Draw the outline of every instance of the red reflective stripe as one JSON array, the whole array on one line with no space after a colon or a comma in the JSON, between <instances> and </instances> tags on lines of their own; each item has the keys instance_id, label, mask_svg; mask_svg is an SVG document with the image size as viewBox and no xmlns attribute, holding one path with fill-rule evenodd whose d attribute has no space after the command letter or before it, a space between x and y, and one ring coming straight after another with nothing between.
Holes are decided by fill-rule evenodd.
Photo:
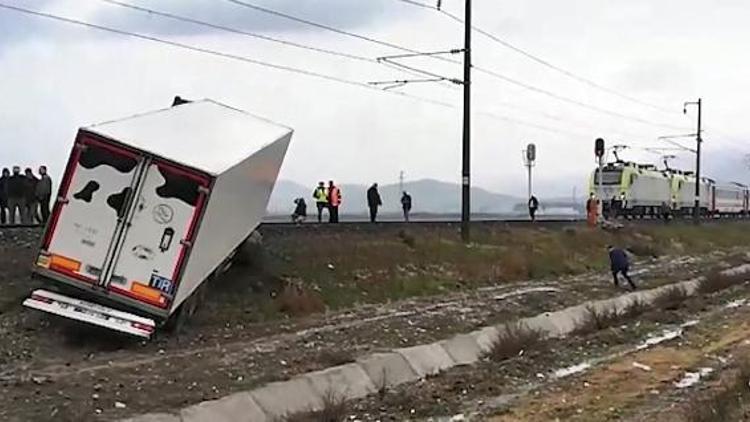
<instances>
[{"instance_id":1,"label":"red reflective stripe","mask_svg":"<svg viewBox=\"0 0 750 422\"><path fill-rule=\"evenodd\" d=\"M184 177L191 179L200 183L205 187L209 186L210 179L204 175L194 170L192 171L167 163L161 160L157 160L156 163L157 166L165 169L170 172L178 175Z\"/></svg>"},{"instance_id":2,"label":"red reflective stripe","mask_svg":"<svg viewBox=\"0 0 750 422\"><path fill-rule=\"evenodd\" d=\"M108 150L117 154L123 155L127 156L131 158L137 158L141 155L133 151L107 142L103 142L102 140L96 139L96 135L86 132L81 142L84 144L88 144L104 149Z\"/></svg>"}]
</instances>

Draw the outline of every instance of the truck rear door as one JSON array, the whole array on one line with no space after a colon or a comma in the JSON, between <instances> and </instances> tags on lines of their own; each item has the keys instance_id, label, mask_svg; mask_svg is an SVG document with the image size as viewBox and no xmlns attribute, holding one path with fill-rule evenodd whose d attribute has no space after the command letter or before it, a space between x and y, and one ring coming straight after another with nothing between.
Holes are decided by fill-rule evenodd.
<instances>
[{"instance_id":1,"label":"truck rear door","mask_svg":"<svg viewBox=\"0 0 750 422\"><path fill-rule=\"evenodd\" d=\"M209 180L203 176L192 173L158 160L148 162L134 202L128 217L128 224L124 229L121 243L116 248L118 252L106 276L109 281L107 285L111 291L163 308L171 305L179 280L180 272L195 235L197 223L205 201Z\"/></svg>"},{"instance_id":2,"label":"truck rear door","mask_svg":"<svg viewBox=\"0 0 750 422\"><path fill-rule=\"evenodd\" d=\"M172 302L180 272L196 231L196 225L204 204L210 181L207 177L99 140L85 134L80 136L67 171L37 265L56 273L90 284L92 288L97 288L167 311Z\"/></svg>"},{"instance_id":3,"label":"truck rear door","mask_svg":"<svg viewBox=\"0 0 750 422\"><path fill-rule=\"evenodd\" d=\"M122 215L137 182L137 178L143 158L134 153L85 136L81 135L71 156L50 223L43 241L42 250L37 262L38 266L93 285L98 284L111 251L111 244L116 234L124 222Z\"/></svg>"}]
</instances>

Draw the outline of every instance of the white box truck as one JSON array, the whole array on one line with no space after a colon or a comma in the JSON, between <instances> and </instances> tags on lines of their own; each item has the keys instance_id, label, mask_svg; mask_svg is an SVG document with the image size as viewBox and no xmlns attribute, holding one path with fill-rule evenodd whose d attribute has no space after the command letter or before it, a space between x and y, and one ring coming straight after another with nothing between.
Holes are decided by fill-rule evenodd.
<instances>
[{"instance_id":1,"label":"white box truck","mask_svg":"<svg viewBox=\"0 0 750 422\"><path fill-rule=\"evenodd\" d=\"M27 307L148 339L159 326L192 304L202 284L228 265L228 261L259 224L264 214L292 135L292 129L210 100L201 100L83 128L78 132L33 269L34 276L45 280L45 290L35 290L23 303Z\"/></svg>"}]
</instances>

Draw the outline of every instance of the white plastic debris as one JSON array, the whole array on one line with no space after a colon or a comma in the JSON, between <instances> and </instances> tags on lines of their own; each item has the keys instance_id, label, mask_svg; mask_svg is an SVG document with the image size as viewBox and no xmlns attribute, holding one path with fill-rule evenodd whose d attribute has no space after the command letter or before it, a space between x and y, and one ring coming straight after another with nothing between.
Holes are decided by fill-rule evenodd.
<instances>
[{"instance_id":1,"label":"white plastic debris","mask_svg":"<svg viewBox=\"0 0 750 422\"><path fill-rule=\"evenodd\" d=\"M518 289L510 292L504 293L494 296L494 300L503 300L512 297L519 296L531 293L548 293L559 292L560 289L553 287L534 287L530 288Z\"/></svg>"},{"instance_id":2,"label":"white plastic debris","mask_svg":"<svg viewBox=\"0 0 750 422\"><path fill-rule=\"evenodd\" d=\"M634 362L632 363L633 367L634 367L642 370L648 372L652 371L652 368L649 366L638 362Z\"/></svg>"},{"instance_id":3,"label":"white plastic debris","mask_svg":"<svg viewBox=\"0 0 750 422\"><path fill-rule=\"evenodd\" d=\"M125 409L127 407L125 403L119 402L115 402L114 407L118 409Z\"/></svg>"},{"instance_id":4,"label":"white plastic debris","mask_svg":"<svg viewBox=\"0 0 750 422\"><path fill-rule=\"evenodd\" d=\"M725 308L730 309L738 308L746 304L747 303L747 299L740 299L729 302L725 306Z\"/></svg>"},{"instance_id":5,"label":"white plastic debris","mask_svg":"<svg viewBox=\"0 0 750 422\"><path fill-rule=\"evenodd\" d=\"M561 378L585 371L591 367L591 363L585 362L580 364L579 364L565 368L559 369L554 372L554 377Z\"/></svg>"},{"instance_id":6,"label":"white plastic debris","mask_svg":"<svg viewBox=\"0 0 750 422\"><path fill-rule=\"evenodd\" d=\"M638 350L642 350L661 343L667 341L672 340L681 336L682 336L682 329L672 330L666 331L660 336L648 338L645 342L635 348Z\"/></svg>"},{"instance_id":7,"label":"white plastic debris","mask_svg":"<svg viewBox=\"0 0 750 422\"><path fill-rule=\"evenodd\" d=\"M674 383L675 387L680 389L689 387L699 382L701 378L713 372L713 368L700 368L698 372L686 372L682 379Z\"/></svg>"}]
</instances>

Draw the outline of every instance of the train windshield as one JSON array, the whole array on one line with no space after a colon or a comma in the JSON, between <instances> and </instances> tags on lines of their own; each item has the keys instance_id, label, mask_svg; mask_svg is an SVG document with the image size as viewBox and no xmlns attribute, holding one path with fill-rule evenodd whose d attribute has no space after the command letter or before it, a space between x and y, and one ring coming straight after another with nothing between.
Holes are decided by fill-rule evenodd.
<instances>
[{"instance_id":1,"label":"train windshield","mask_svg":"<svg viewBox=\"0 0 750 422\"><path fill-rule=\"evenodd\" d=\"M607 169L605 168L603 172L602 183L604 185L620 185L623 171L620 169ZM599 185L599 169L596 169L594 175L594 183Z\"/></svg>"}]
</instances>

